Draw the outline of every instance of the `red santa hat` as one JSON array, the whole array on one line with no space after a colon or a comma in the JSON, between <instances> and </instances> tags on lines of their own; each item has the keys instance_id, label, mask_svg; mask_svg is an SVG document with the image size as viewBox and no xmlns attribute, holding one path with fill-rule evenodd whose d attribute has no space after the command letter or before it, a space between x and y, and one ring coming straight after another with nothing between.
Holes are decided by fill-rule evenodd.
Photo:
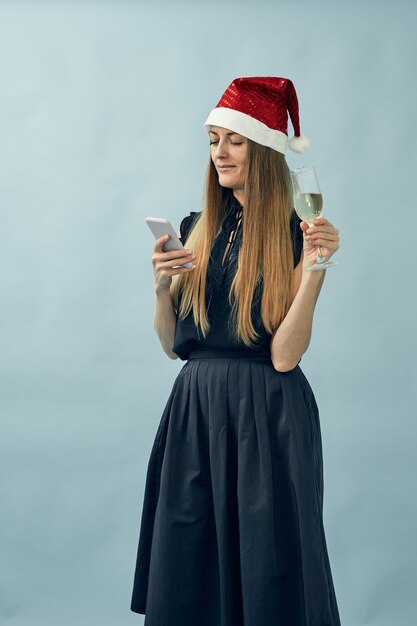
<instances>
[{"instance_id":1,"label":"red santa hat","mask_svg":"<svg viewBox=\"0 0 417 626\"><path fill-rule=\"evenodd\" d=\"M258 143L285 154L288 145L293 152L303 153L310 145L309 141L300 131L298 101L295 89L291 80L280 77L244 77L234 79L222 96L219 102L209 115L204 125L205 130L209 133L211 125L219 126L233 131ZM288 140L287 126L288 112L294 129L294 137Z\"/></svg>"}]
</instances>

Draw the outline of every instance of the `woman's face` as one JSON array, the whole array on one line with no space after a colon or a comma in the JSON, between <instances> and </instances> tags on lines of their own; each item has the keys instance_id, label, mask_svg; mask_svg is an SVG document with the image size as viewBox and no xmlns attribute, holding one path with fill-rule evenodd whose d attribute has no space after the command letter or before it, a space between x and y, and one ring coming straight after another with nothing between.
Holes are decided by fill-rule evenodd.
<instances>
[{"instance_id":1,"label":"woman's face","mask_svg":"<svg viewBox=\"0 0 417 626\"><path fill-rule=\"evenodd\" d=\"M243 199L243 191L245 176L248 141L246 138L239 134L224 128L216 126L211 126L209 132L211 157L219 177L219 183L221 186L233 189L235 197L240 200Z\"/></svg>"}]
</instances>

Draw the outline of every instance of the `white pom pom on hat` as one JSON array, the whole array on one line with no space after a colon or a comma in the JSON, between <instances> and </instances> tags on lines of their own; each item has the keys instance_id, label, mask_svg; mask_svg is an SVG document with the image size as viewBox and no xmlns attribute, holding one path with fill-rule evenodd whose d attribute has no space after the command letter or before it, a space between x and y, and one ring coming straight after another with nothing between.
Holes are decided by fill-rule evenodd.
<instances>
[{"instance_id":1,"label":"white pom pom on hat","mask_svg":"<svg viewBox=\"0 0 417 626\"><path fill-rule=\"evenodd\" d=\"M309 139L303 135L301 133L299 137L294 136L290 140L289 138L288 144L289 148L294 152L302 154L310 145Z\"/></svg>"},{"instance_id":2,"label":"white pom pom on hat","mask_svg":"<svg viewBox=\"0 0 417 626\"><path fill-rule=\"evenodd\" d=\"M300 132L298 100L294 86L290 79L279 77L243 77L234 79L224 93L216 106L210 113L204 125L205 130L209 132L212 125L224 127L263 145L285 154L288 146L292 151L302 154L309 146L311 142ZM289 114L294 130L294 136L288 140L287 125Z\"/></svg>"}]
</instances>

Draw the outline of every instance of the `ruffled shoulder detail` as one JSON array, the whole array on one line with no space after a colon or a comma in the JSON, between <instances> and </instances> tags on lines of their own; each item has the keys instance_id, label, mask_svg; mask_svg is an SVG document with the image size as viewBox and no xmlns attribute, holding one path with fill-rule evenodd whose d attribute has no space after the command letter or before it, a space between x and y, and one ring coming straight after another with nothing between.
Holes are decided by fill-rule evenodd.
<instances>
[{"instance_id":1,"label":"ruffled shoulder detail","mask_svg":"<svg viewBox=\"0 0 417 626\"><path fill-rule=\"evenodd\" d=\"M189 215L183 218L180 225L180 231L181 235L180 240L183 245L184 245L195 222L198 218L201 215L202 211L197 212L191 211Z\"/></svg>"}]
</instances>

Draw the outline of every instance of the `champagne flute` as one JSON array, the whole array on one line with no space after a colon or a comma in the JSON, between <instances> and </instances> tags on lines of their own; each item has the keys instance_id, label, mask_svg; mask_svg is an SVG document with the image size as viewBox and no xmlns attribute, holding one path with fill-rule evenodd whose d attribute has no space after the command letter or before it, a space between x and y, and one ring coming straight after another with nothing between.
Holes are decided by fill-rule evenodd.
<instances>
[{"instance_id":1,"label":"champagne flute","mask_svg":"<svg viewBox=\"0 0 417 626\"><path fill-rule=\"evenodd\" d=\"M291 175L293 194L294 207L298 216L312 227L314 219L318 217L322 214L323 204L323 200L316 175L315 168L311 166L307 166L291 170ZM326 269L338 263L330 261L322 255L320 247L316 245L317 251L317 259L315 264L306 269L311 271Z\"/></svg>"}]
</instances>

